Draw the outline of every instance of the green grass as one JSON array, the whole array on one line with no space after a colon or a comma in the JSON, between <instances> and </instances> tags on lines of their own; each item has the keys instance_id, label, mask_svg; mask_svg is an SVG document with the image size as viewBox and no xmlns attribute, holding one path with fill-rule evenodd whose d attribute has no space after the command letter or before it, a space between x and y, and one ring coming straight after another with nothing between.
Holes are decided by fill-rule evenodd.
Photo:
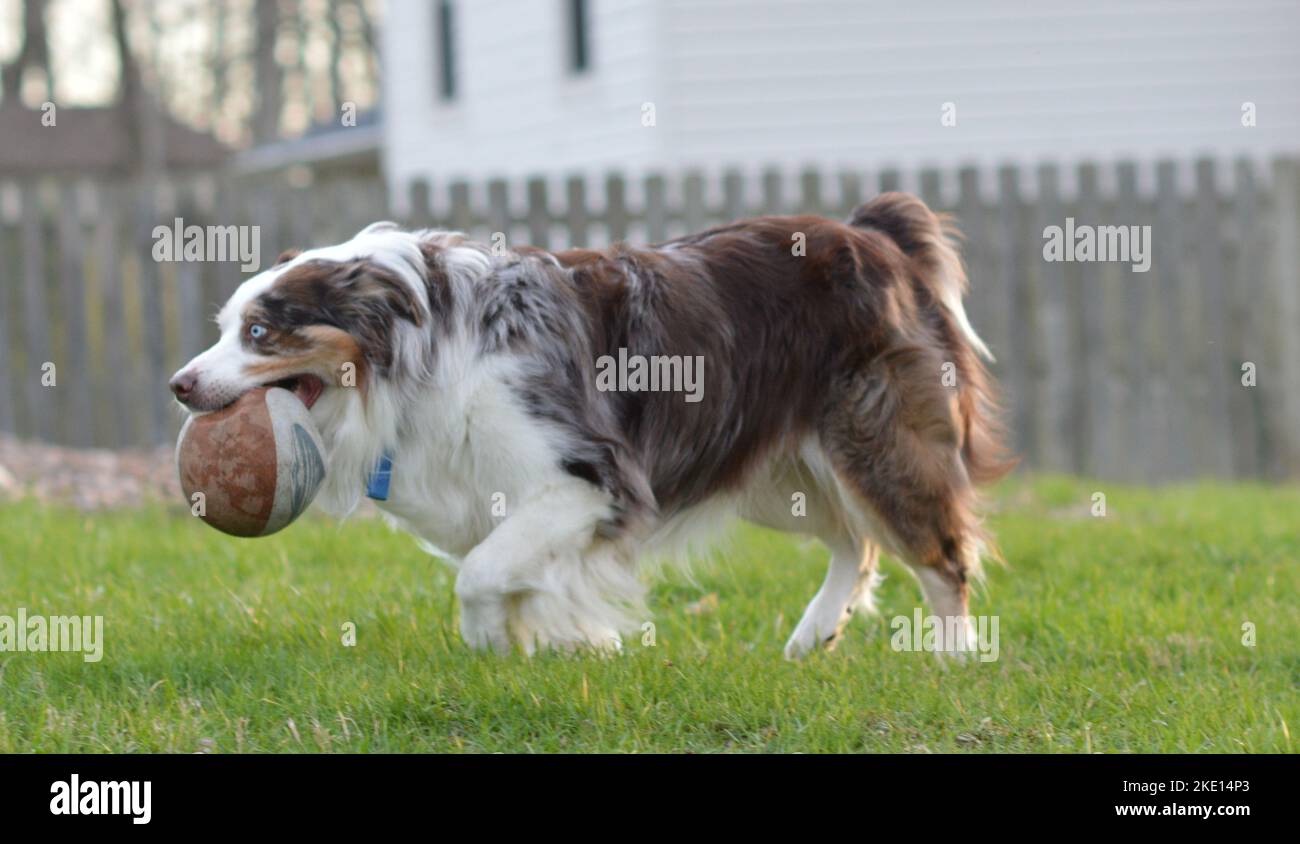
<instances>
[{"instance_id":1,"label":"green grass","mask_svg":"<svg viewBox=\"0 0 1300 844\"><path fill-rule=\"evenodd\" d=\"M991 521L1011 565L993 567L972 612L1000 616L1000 660L947 666L929 654L892 651L888 619L913 613L919 591L898 564L886 563L880 617L855 620L838 650L794 664L782 660L781 646L824 573L825 552L797 538L743 528L716 560L697 564L695 583L679 575L657 585L651 595L657 642L649 648L634 640L619 657L486 657L469 652L459 641L450 570L377 521L331 522L309 518L271 539L244 541L223 537L182 512L160 508L88 515L24 502L0 507L0 613L104 615L104 660L93 665L70 653L0 653L0 752L384 751L1294 752L1300 709L1300 489L1205 485L1152 491L1047 478L1001 488ZM1088 512L1093 489L1106 490L1108 515L1096 519ZM341 624L356 623L357 646L341 646ZM1257 646L1242 646L1242 623L1256 624Z\"/></svg>"}]
</instances>

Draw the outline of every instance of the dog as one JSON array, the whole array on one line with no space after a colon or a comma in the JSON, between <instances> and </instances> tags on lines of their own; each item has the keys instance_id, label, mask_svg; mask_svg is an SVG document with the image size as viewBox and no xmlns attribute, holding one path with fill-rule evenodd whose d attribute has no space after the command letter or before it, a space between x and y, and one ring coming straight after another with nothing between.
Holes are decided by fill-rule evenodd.
<instances>
[{"instance_id":1,"label":"dog","mask_svg":"<svg viewBox=\"0 0 1300 844\"><path fill-rule=\"evenodd\" d=\"M829 570L784 648L790 659L836 644L855 608L870 609L882 548L911 568L936 616L955 620L940 648L953 654L974 646L968 622L968 588L993 546L979 519L977 488L1009 472L993 382L981 358L992 359L964 312L966 279L950 223L912 195L886 192L839 221L811 216L753 218L645 248L619 244L600 250L494 249L453 232L404 230L389 222L370 225L345 244L282 255L276 265L244 282L217 315L221 339L178 371L169 386L190 412L215 411L258 385L291 388L308 407L327 445L327 477L316 502L337 515L354 509L381 459L392 469L382 510L426 548L456 564L461 636L475 650L613 648L645 619L643 566L650 560L684 557L735 518L820 539L830 551ZM660 379L608 369L648 360ZM682 387L681 368L698 364L700 379L689 393Z\"/></svg>"}]
</instances>

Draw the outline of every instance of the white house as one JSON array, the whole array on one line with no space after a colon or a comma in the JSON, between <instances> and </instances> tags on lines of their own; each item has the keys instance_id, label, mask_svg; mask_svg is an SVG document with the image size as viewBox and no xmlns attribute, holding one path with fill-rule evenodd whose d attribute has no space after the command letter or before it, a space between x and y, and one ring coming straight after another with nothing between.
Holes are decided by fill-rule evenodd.
<instances>
[{"instance_id":1,"label":"white house","mask_svg":"<svg viewBox=\"0 0 1300 844\"><path fill-rule=\"evenodd\" d=\"M389 0L384 35L385 163L388 180L399 198L412 177L447 180L659 170L822 166L861 169L1016 162L1175 158L1186 162L1199 155L1268 157L1300 150L1300 5L1291 0L1101 0L1095 2L814 0Z\"/></svg>"}]
</instances>

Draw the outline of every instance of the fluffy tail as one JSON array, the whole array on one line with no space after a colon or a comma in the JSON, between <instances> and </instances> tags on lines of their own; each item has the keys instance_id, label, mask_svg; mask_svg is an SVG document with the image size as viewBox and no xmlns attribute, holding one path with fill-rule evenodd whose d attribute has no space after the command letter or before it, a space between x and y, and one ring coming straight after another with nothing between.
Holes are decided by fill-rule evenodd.
<instances>
[{"instance_id":1,"label":"fluffy tail","mask_svg":"<svg viewBox=\"0 0 1300 844\"><path fill-rule=\"evenodd\" d=\"M1003 443L1005 438L996 399L993 380L976 355L993 362L992 353L970 324L963 305L968 282L955 241L960 235L945 216L936 215L918 197L900 192L888 192L878 196L855 210L848 221L851 225L878 231L889 236L914 262L917 277L929 290L934 300L949 313L964 341L951 350L959 368L959 402L963 431L963 459L969 476L977 484L989 483L1001 478L1014 468L1016 461L1008 457Z\"/></svg>"},{"instance_id":2,"label":"fluffy tail","mask_svg":"<svg viewBox=\"0 0 1300 844\"><path fill-rule=\"evenodd\" d=\"M875 229L889 235L918 265L918 275L930 289L935 298L951 315L972 348L988 361L994 361L991 352L970 324L963 305L963 297L968 289L968 282L959 253L953 242L960 236L946 217L934 214L917 196L899 192L886 192L859 207L850 216L850 224L858 227Z\"/></svg>"}]
</instances>

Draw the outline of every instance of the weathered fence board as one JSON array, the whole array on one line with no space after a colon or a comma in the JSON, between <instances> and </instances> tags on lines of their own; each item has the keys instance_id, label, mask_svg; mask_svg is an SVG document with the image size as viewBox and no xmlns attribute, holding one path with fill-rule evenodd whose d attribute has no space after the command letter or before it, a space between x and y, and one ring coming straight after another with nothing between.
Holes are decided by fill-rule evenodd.
<instances>
[{"instance_id":1,"label":"weathered fence board","mask_svg":"<svg viewBox=\"0 0 1300 844\"><path fill-rule=\"evenodd\" d=\"M1176 186L1177 173L1173 162L1163 162L1157 166L1157 189L1155 230L1161 233L1152 243L1153 285L1163 303L1162 316L1161 355L1157 363L1162 369L1161 417L1164 424L1168 453L1179 458L1167 461L1167 473L1178 479L1192 474L1191 458L1185 458L1190 447L1190 417L1195 414L1195 404L1187 387L1188 367L1186 351L1188 333L1183 318L1181 285L1188 279L1184 257L1186 248L1182 238L1182 200Z\"/></svg>"},{"instance_id":2,"label":"weathered fence board","mask_svg":"<svg viewBox=\"0 0 1300 844\"><path fill-rule=\"evenodd\" d=\"M1198 339L1203 346L1200 359L1202 376L1198 383L1198 399L1204 402L1200 416L1204 421L1201 446L1206 450L1207 473L1216 476L1230 476L1233 472L1233 432L1230 406L1236 396L1237 382L1227 342L1227 299L1219 201L1214 163L1208 159L1196 162L1195 234L1196 240L1195 256L1200 280L1197 286L1201 292L1198 319L1201 329Z\"/></svg>"},{"instance_id":3,"label":"weathered fence board","mask_svg":"<svg viewBox=\"0 0 1300 844\"><path fill-rule=\"evenodd\" d=\"M141 339L139 365L132 368L138 398L146 419L141 444L155 443L167 440L169 432L169 417L166 403L153 399L161 385L165 385L169 375L165 345L160 265L150 254L155 242L153 232L156 226L169 224L174 218L165 208L159 209L156 184L148 179L136 188L134 227L135 231L134 250L139 317L137 329Z\"/></svg>"},{"instance_id":4,"label":"weathered fence board","mask_svg":"<svg viewBox=\"0 0 1300 844\"><path fill-rule=\"evenodd\" d=\"M59 189L58 232L59 282L64 331L60 354L64 363L59 372L61 383L70 393L66 409L65 419L69 442L86 447L93 442L92 421L93 415L89 351L87 336L85 270L83 248L85 241L81 218L78 212L76 186L66 182Z\"/></svg>"},{"instance_id":5,"label":"weathered fence board","mask_svg":"<svg viewBox=\"0 0 1300 844\"><path fill-rule=\"evenodd\" d=\"M1084 410L1084 473L1095 476L1104 476L1111 463L1107 458L1107 449L1115 439L1112 423L1115 418L1113 392L1108 382L1106 314L1105 310L1103 265L1095 262L1077 262L1078 276L1077 291L1079 336L1083 343L1079 350L1082 378L1075 383L1076 405ZM1079 169L1079 199L1075 225L1086 225L1103 219L1097 169L1095 165L1085 165Z\"/></svg>"},{"instance_id":6,"label":"weathered fence board","mask_svg":"<svg viewBox=\"0 0 1300 844\"><path fill-rule=\"evenodd\" d=\"M623 177L613 173L606 180L606 194L605 219L607 227L606 233L608 241L613 242L623 241L626 237L628 229L628 217L626 199L626 185Z\"/></svg>"},{"instance_id":7,"label":"weathered fence board","mask_svg":"<svg viewBox=\"0 0 1300 844\"><path fill-rule=\"evenodd\" d=\"M21 226L23 313L22 331L27 342L22 359L21 377L26 399L24 415L32 429L46 435L53 435L55 426L52 408L50 388L41 384L45 366L51 362L50 319L46 291L47 287L45 246L44 215L40 205L39 189L35 183L26 183L21 188L22 221Z\"/></svg>"},{"instance_id":8,"label":"weathered fence board","mask_svg":"<svg viewBox=\"0 0 1300 844\"><path fill-rule=\"evenodd\" d=\"M570 177L566 182L566 197L568 209L565 221L567 223L570 245L574 247L586 247L589 243L588 237L589 223L586 200L586 182L579 177Z\"/></svg>"},{"instance_id":9,"label":"weathered fence board","mask_svg":"<svg viewBox=\"0 0 1300 844\"><path fill-rule=\"evenodd\" d=\"M1225 281L1228 285L1228 344L1234 355L1233 366L1227 374L1227 389L1231 391L1230 413L1233 436L1235 475L1259 476L1266 470L1261 461L1263 449L1261 439L1265 436L1263 395L1259 389L1246 387L1243 381L1247 362L1257 365L1258 333L1265 327L1256 320L1265 290L1262 284L1261 261L1268 254L1259 223L1259 195L1251 162L1240 160L1234 164L1234 194L1225 227L1232 235L1226 244L1229 269L1225 272Z\"/></svg>"},{"instance_id":10,"label":"weathered fence board","mask_svg":"<svg viewBox=\"0 0 1300 844\"><path fill-rule=\"evenodd\" d=\"M1026 223L1027 211L1022 200L1018 170L1004 166L998 173L1000 224L995 235L999 259L1002 298L998 303L1010 318L1006 322L1006 353L1002 371L1007 383L1009 423L1025 458L1034 463L1039 462L1042 451L1034 409L1037 398L1033 370L1036 365L1032 352L1029 323L1015 315L1033 312L1028 272L1031 265L1025 261L1024 239L1028 233ZM934 201L938 200L938 182L936 173L932 189Z\"/></svg>"},{"instance_id":11,"label":"weathered fence board","mask_svg":"<svg viewBox=\"0 0 1300 844\"><path fill-rule=\"evenodd\" d=\"M1119 450L1126 468L1125 479L1139 481L1157 474L1159 466L1152 459L1158 433L1155 406L1151 400L1153 392L1151 369L1151 326L1160 303L1148 296L1153 286L1149 268L1145 273L1133 272L1131 261L1129 266L1121 266L1114 305L1117 309L1114 321L1123 340L1119 364L1122 374L1122 413L1128 421L1127 448ZM1118 183L1114 217L1117 225L1136 227L1139 233L1153 222L1138 195L1138 177L1136 167L1130 163L1122 163L1117 167ZM1151 247L1148 241L1145 248L1149 251Z\"/></svg>"},{"instance_id":12,"label":"weathered fence board","mask_svg":"<svg viewBox=\"0 0 1300 844\"><path fill-rule=\"evenodd\" d=\"M177 264L175 272L176 295L172 303L175 309L172 321L178 328L177 354L172 359L189 360L202 350L208 337L204 324L202 270L203 264L185 261ZM196 223L202 219L192 187L188 186L181 193L178 213L187 224Z\"/></svg>"},{"instance_id":13,"label":"weathered fence board","mask_svg":"<svg viewBox=\"0 0 1300 844\"><path fill-rule=\"evenodd\" d=\"M132 397L128 389L131 356L127 334L127 307L125 303L121 240L122 229L115 210L120 208L126 194L118 184L104 183L97 190L99 206L94 238L96 259L94 263L101 297L105 369L99 373L100 390L96 392L101 407L108 412L96 419L109 424L102 426L99 436L100 444L127 445L137 441L137 432L134 420Z\"/></svg>"},{"instance_id":14,"label":"weathered fence board","mask_svg":"<svg viewBox=\"0 0 1300 844\"><path fill-rule=\"evenodd\" d=\"M1077 471L1080 465L1076 448L1079 438L1079 426L1071 396L1073 353L1069 323L1065 268L1064 263L1043 261L1041 256L1042 242L1031 238L1030 253L1021 260L1037 269L1037 319L1030 322L1037 335L1041 369L1038 394L1040 448L1038 465L1046 471L1059 472ZM1045 164L1038 171L1039 195L1034 223L1034 234L1054 225L1062 225L1065 215L1060 192L1059 169Z\"/></svg>"},{"instance_id":15,"label":"weathered fence board","mask_svg":"<svg viewBox=\"0 0 1300 844\"><path fill-rule=\"evenodd\" d=\"M17 380L13 369L14 359L13 351L17 345L17 339L11 316L15 311L18 290L17 285L5 284L0 290L0 431L18 431L17 406L18 399ZM4 227L4 209L0 206L0 267L14 267L16 263L10 243L11 237Z\"/></svg>"}]
</instances>

